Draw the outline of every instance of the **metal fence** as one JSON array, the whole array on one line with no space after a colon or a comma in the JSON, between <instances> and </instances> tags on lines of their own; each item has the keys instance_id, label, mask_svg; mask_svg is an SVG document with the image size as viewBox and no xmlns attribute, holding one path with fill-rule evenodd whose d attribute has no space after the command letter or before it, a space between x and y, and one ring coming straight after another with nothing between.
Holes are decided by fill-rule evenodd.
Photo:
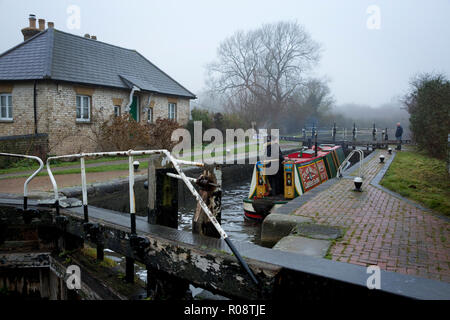
<instances>
[{"instance_id":1,"label":"metal fence","mask_svg":"<svg viewBox=\"0 0 450 320\"><path fill-rule=\"evenodd\" d=\"M339 127L335 125L329 128L311 127L306 127L301 129L298 134L290 135L282 135L281 139L285 140L302 141L306 141L310 139L314 140L316 133L318 141L347 141L370 142L378 141L379 142L390 140L390 141L395 140L395 136L396 128L384 128L376 127L375 123L371 128L359 128L356 123L351 127ZM408 141L411 140L411 135L409 130L404 130L402 140Z\"/></svg>"}]
</instances>

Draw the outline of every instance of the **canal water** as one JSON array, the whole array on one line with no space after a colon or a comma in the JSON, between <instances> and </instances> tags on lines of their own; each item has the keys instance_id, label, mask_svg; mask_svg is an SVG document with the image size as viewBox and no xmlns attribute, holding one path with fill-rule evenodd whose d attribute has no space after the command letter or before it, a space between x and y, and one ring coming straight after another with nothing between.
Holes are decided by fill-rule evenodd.
<instances>
[{"instance_id":1,"label":"canal water","mask_svg":"<svg viewBox=\"0 0 450 320\"><path fill-rule=\"evenodd\" d=\"M224 186L222 201L222 227L232 240L250 242L258 244L260 242L261 224L248 221L244 219L242 200L247 197L249 192L250 182L248 181L243 184L238 182L229 183ZM192 220L196 205L195 201L192 196L192 201L188 199L181 203L179 209L179 230L192 231ZM106 248L105 256L111 259L120 265L125 269L125 258ZM145 283L147 279L146 267L136 262L135 268L136 275ZM194 296L202 292L202 289L189 286Z\"/></svg>"},{"instance_id":2,"label":"canal water","mask_svg":"<svg viewBox=\"0 0 450 320\"><path fill-rule=\"evenodd\" d=\"M260 238L261 224L248 221L244 219L243 204L243 199L248 197L250 182L243 183L234 183L230 185L225 185L224 187L222 199L222 210L221 223L224 230L232 240L251 242L259 244ZM195 201L184 202L182 207L179 208L179 230L192 231L192 220L196 205Z\"/></svg>"}]
</instances>

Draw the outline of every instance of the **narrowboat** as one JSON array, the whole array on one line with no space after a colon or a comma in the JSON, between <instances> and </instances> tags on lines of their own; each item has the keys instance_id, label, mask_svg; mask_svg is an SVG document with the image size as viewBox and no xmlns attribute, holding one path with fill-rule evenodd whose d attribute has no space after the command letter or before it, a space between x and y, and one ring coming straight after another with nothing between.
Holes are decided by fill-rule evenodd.
<instances>
[{"instance_id":1,"label":"narrowboat","mask_svg":"<svg viewBox=\"0 0 450 320\"><path fill-rule=\"evenodd\" d=\"M279 163L281 163L277 174L272 176L264 174L269 162L260 161L255 164L248 197L243 202L245 219L259 222L263 221L266 216L281 206L311 190L330 179L336 177L339 166L345 160L345 156L342 147L338 145L319 145L316 152L314 145L312 149L305 148L299 151L280 158Z\"/></svg>"}]
</instances>

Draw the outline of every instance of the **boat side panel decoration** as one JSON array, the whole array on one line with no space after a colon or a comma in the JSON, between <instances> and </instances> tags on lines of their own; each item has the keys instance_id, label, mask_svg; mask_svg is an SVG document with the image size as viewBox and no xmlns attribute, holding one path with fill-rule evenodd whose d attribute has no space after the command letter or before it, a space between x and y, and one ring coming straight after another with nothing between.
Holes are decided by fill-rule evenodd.
<instances>
[{"instance_id":1,"label":"boat side panel decoration","mask_svg":"<svg viewBox=\"0 0 450 320\"><path fill-rule=\"evenodd\" d=\"M334 164L333 158L331 153L329 153L324 157L324 161L328 176L329 180L330 179L336 176L336 168Z\"/></svg>"},{"instance_id":2,"label":"boat side panel decoration","mask_svg":"<svg viewBox=\"0 0 450 320\"><path fill-rule=\"evenodd\" d=\"M319 175L321 182L322 183L328 180L328 175L325 166L324 162L321 158L320 160L316 161L316 163L319 173Z\"/></svg>"},{"instance_id":3,"label":"boat side panel decoration","mask_svg":"<svg viewBox=\"0 0 450 320\"><path fill-rule=\"evenodd\" d=\"M319 172L317 168L317 166L314 162L307 165L297 167L298 169L302 185L303 192L306 192L312 189L321 183Z\"/></svg>"},{"instance_id":4,"label":"boat side panel decoration","mask_svg":"<svg viewBox=\"0 0 450 320\"><path fill-rule=\"evenodd\" d=\"M253 199L256 195L257 191L256 189L257 181L257 167L255 164L254 168L251 182L250 187L249 195L249 199Z\"/></svg>"},{"instance_id":5,"label":"boat side panel decoration","mask_svg":"<svg viewBox=\"0 0 450 320\"><path fill-rule=\"evenodd\" d=\"M295 181L294 183L295 177L295 167L293 162L286 162L284 165L284 198L287 199L291 199L295 198Z\"/></svg>"},{"instance_id":6,"label":"boat side panel decoration","mask_svg":"<svg viewBox=\"0 0 450 320\"><path fill-rule=\"evenodd\" d=\"M336 149L337 157L339 163L338 166L339 167L340 165L345 159L346 158L344 153L343 148L340 147Z\"/></svg>"},{"instance_id":7,"label":"boat side panel decoration","mask_svg":"<svg viewBox=\"0 0 450 320\"><path fill-rule=\"evenodd\" d=\"M338 168L339 168L339 162L340 164L336 150L333 150L331 153L335 167Z\"/></svg>"},{"instance_id":8,"label":"boat side panel decoration","mask_svg":"<svg viewBox=\"0 0 450 320\"><path fill-rule=\"evenodd\" d=\"M297 168L297 170L294 170L294 181L296 197L300 196L304 193L303 192L302 186L299 173Z\"/></svg>"}]
</instances>

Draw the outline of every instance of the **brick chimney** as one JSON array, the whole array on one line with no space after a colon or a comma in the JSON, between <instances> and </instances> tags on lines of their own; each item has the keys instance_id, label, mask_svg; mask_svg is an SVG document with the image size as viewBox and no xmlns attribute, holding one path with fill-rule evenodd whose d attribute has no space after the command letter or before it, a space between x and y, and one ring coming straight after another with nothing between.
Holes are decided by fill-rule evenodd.
<instances>
[{"instance_id":1,"label":"brick chimney","mask_svg":"<svg viewBox=\"0 0 450 320\"><path fill-rule=\"evenodd\" d=\"M29 17L29 28L36 29L36 16L34 14L30 14Z\"/></svg>"},{"instance_id":2,"label":"brick chimney","mask_svg":"<svg viewBox=\"0 0 450 320\"><path fill-rule=\"evenodd\" d=\"M40 19L38 20L39 26L39 31L44 31L45 29L45 19Z\"/></svg>"},{"instance_id":3,"label":"brick chimney","mask_svg":"<svg viewBox=\"0 0 450 320\"><path fill-rule=\"evenodd\" d=\"M90 35L89 34L85 34L84 37L90 39Z\"/></svg>"},{"instance_id":4,"label":"brick chimney","mask_svg":"<svg viewBox=\"0 0 450 320\"><path fill-rule=\"evenodd\" d=\"M54 22L48 22L48 28L54 28Z\"/></svg>"},{"instance_id":5,"label":"brick chimney","mask_svg":"<svg viewBox=\"0 0 450 320\"><path fill-rule=\"evenodd\" d=\"M97 36L93 35L91 37L92 40L97 40Z\"/></svg>"},{"instance_id":6,"label":"brick chimney","mask_svg":"<svg viewBox=\"0 0 450 320\"><path fill-rule=\"evenodd\" d=\"M30 14L29 17L29 27L23 28L21 31L24 37L24 41L25 41L32 37L40 32L40 30L36 28L36 17L34 14Z\"/></svg>"}]
</instances>

